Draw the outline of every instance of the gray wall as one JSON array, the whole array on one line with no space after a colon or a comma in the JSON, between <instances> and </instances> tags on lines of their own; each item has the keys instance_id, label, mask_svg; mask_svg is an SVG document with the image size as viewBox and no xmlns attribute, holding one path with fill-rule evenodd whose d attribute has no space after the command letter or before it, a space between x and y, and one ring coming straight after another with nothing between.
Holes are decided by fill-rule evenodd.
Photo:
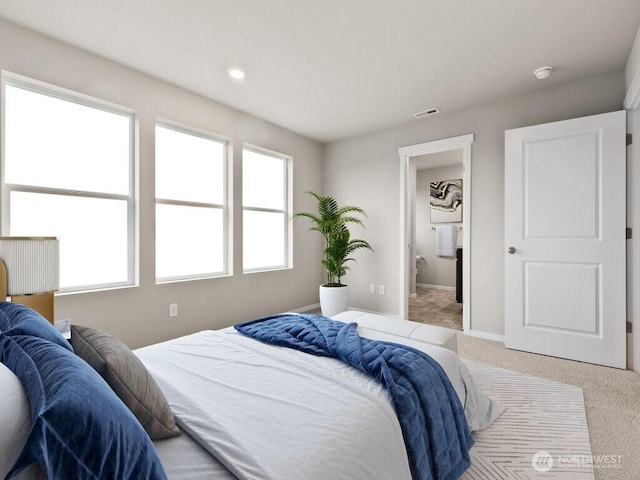
<instances>
[{"instance_id":1,"label":"gray wall","mask_svg":"<svg viewBox=\"0 0 640 480\"><path fill-rule=\"evenodd\" d=\"M324 187L326 193L334 195L341 201L361 206L369 214L366 231L357 233L371 242L377 252L357 254L358 262L344 280L351 286L351 306L395 315L399 313L399 293L401 280L399 219L400 205L398 147L470 133L476 134L472 149L472 190L471 208L472 238L470 248L465 245L465 252L471 255L471 329L497 335L504 334L504 265L503 261L504 215L504 132L508 129L583 116L621 109L625 90L625 77L623 69L574 82L545 88L542 81L538 91L523 95L411 122L397 127L325 145ZM385 295L371 295L368 290L369 283L385 284Z\"/></svg>"},{"instance_id":2,"label":"gray wall","mask_svg":"<svg viewBox=\"0 0 640 480\"><path fill-rule=\"evenodd\" d=\"M453 165L441 167L417 170L416 205L416 218L415 222L416 234L416 254L423 256L426 261L417 263L417 283L438 286L455 287L456 273L456 258L436 257L435 248L436 233L432 228L439 224L432 224L430 218L430 191L429 186L431 182L441 180L462 179L462 165ZM458 230L457 241L457 246L462 246L462 232ZM462 157L460 153L460 160L462 163ZM455 225L461 226L463 224L459 223Z\"/></svg>"},{"instance_id":3,"label":"gray wall","mask_svg":"<svg viewBox=\"0 0 640 480\"><path fill-rule=\"evenodd\" d=\"M122 66L0 20L0 68L138 110L139 125L139 286L91 293L58 295L56 299L56 319L69 318L75 323L91 325L117 335L133 348L202 329L222 327L257 316L312 305L318 302L317 287L323 277L319 262L322 249L320 241L307 233L308 224L294 222L294 269L248 274L242 274L242 251L241 170L241 147L246 142L293 156L294 192L294 210L309 210L315 206L304 192L310 190L321 191L322 145L286 130ZM233 232L233 276L222 278L156 285L154 270L154 127L158 117L179 122L232 139L233 203L231 225ZM179 317L168 319L169 305L172 301L179 303Z\"/></svg>"},{"instance_id":4,"label":"gray wall","mask_svg":"<svg viewBox=\"0 0 640 480\"><path fill-rule=\"evenodd\" d=\"M625 71L625 80L626 90L628 91L637 73L640 72L640 27L639 27L628 59Z\"/></svg>"},{"instance_id":5,"label":"gray wall","mask_svg":"<svg viewBox=\"0 0 640 480\"><path fill-rule=\"evenodd\" d=\"M139 173L140 283L138 287L56 297L57 318L71 318L72 322L92 325L119 336L134 347L205 328L218 328L258 315L315 304L323 274L318 261L322 248L319 238L308 233L304 222L294 222L294 268L290 270L243 275L241 257L241 210L232 208L234 277L158 285L154 281L154 258L153 127L157 116L230 137L233 141L233 204L241 205L240 156L243 141L294 156L294 210L310 210L315 206L303 192L311 189L335 195L339 201L363 207L369 215L364 230L356 228L354 234L371 242L376 252L360 251L345 280L351 285L352 306L392 314L398 314L400 273L399 256L399 147L469 133L476 133L472 151L472 229L471 256L471 329L501 335L503 331L503 186L504 130L620 109L625 90L625 71L619 71L548 88L541 82L537 92L411 122L400 126L324 146L283 129L145 75L0 20L0 68L136 109L139 116ZM385 284L385 295L369 294L369 283ZM168 319L168 303L179 302L179 318Z\"/></svg>"}]
</instances>

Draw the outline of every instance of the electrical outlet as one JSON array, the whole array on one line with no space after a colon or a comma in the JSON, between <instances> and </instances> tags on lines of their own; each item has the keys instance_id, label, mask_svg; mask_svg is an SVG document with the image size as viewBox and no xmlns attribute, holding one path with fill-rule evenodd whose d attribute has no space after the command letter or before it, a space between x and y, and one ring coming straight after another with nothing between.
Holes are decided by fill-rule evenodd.
<instances>
[{"instance_id":1,"label":"electrical outlet","mask_svg":"<svg viewBox=\"0 0 640 480\"><path fill-rule=\"evenodd\" d=\"M370 285L370 292L371 294L375 294L375 285L376 284L372 283Z\"/></svg>"},{"instance_id":2,"label":"electrical outlet","mask_svg":"<svg viewBox=\"0 0 640 480\"><path fill-rule=\"evenodd\" d=\"M379 285L378 288L378 294L380 295L384 295L385 290L384 285Z\"/></svg>"},{"instance_id":3,"label":"electrical outlet","mask_svg":"<svg viewBox=\"0 0 640 480\"><path fill-rule=\"evenodd\" d=\"M169 317L177 317L178 315L178 304L176 303L171 303L169 307Z\"/></svg>"}]
</instances>

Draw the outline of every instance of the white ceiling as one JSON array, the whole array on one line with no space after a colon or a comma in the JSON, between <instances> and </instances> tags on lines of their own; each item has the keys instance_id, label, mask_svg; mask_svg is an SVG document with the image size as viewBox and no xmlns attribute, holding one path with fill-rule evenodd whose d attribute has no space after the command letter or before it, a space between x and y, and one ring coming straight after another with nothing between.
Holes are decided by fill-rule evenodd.
<instances>
[{"instance_id":1,"label":"white ceiling","mask_svg":"<svg viewBox=\"0 0 640 480\"><path fill-rule=\"evenodd\" d=\"M472 105L624 67L640 22L640 0L107 0L0 0L0 17L25 26L188 89L320 141L331 141L407 122L429 122L429 118L413 121L413 113L437 106L443 114ZM552 77L541 82L531 74L535 68L548 64L556 67ZM242 82L232 81L225 72L233 65L245 69L248 77Z\"/></svg>"}]
</instances>

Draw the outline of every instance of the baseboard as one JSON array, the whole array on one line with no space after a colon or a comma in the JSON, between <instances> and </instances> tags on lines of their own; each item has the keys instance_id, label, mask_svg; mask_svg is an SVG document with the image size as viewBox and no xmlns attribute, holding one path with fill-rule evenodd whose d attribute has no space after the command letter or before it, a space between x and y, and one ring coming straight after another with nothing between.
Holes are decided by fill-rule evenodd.
<instances>
[{"instance_id":1,"label":"baseboard","mask_svg":"<svg viewBox=\"0 0 640 480\"><path fill-rule=\"evenodd\" d=\"M320 303L310 305L291 310L289 311L296 313L303 313L315 310L320 309Z\"/></svg>"},{"instance_id":2,"label":"baseboard","mask_svg":"<svg viewBox=\"0 0 640 480\"><path fill-rule=\"evenodd\" d=\"M505 339L504 335L494 334L471 329L463 332L463 333L472 336L488 340L495 341L505 344Z\"/></svg>"},{"instance_id":3,"label":"baseboard","mask_svg":"<svg viewBox=\"0 0 640 480\"><path fill-rule=\"evenodd\" d=\"M428 284L417 283L416 286L421 288L430 289L444 290L455 291L455 287L449 286L434 285Z\"/></svg>"}]
</instances>

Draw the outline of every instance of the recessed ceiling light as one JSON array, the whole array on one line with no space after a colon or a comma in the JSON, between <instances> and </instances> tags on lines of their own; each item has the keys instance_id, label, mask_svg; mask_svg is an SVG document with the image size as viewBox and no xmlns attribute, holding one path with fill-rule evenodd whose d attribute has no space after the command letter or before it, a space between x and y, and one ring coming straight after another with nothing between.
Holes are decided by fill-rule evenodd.
<instances>
[{"instance_id":1,"label":"recessed ceiling light","mask_svg":"<svg viewBox=\"0 0 640 480\"><path fill-rule=\"evenodd\" d=\"M245 72L243 70L236 68L232 68L228 70L228 74L233 78L237 80L241 80L245 78L246 76Z\"/></svg>"},{"instance_id":2,"label":"recessed ceiling light","mask_svg":"<svg viewBox=\"0 0 640 480\"><path fill-rule=\"evenodd\" d=\"M549 77L554 67L552 66L544 66L539 68L534 71L534 75L540 80L545 79Z\"/></svg>"}]
</instances>

